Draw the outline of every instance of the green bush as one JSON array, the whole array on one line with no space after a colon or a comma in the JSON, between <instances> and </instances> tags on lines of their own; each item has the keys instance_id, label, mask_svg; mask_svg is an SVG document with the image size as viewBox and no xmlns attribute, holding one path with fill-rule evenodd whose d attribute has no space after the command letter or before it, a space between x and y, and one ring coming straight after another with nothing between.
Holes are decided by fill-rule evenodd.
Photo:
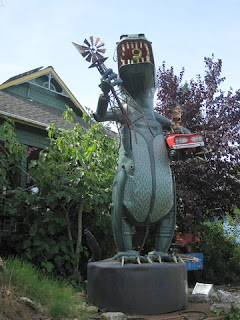
<instances>
[{"instance_id":1,"label":"green bush","mask_svg":"<svg viewBox=\"0 0 240 320\"><path fill-rule=\"evenodd\" d=\"M202 279L198 279L198 281L208 282L216 284L240 284L240 245L236 242L236 238L230 235L224 230L223 221L219 221L217 222L207 222L203 224L201 232L201 241L197 246L196 250L203 253L204 259L203 271L201 274Z\"/></svg>"}]
</instances>

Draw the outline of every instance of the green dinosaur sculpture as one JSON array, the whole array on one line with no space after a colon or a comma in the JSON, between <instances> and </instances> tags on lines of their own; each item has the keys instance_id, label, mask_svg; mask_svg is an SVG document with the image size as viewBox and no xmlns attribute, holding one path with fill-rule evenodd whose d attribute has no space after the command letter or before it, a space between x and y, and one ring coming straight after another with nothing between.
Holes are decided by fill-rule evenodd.
<instances>
[{"instance_id":1,"label":"green dinosaur sculpture","mask_svg":"<svg viewBox=\"0 0 240 320\"><path fill-rule=\"evenodd\" d=\"M118 171L114 180L112 198L112 223L115 242L120 253L114 257L119 260L145 262L146 260L171 261L172 257L167 254L174 233L176 218L176 200L174 179L171 172L163 130L170 130L173 125L172 121L154 111L154 96L156 85L156 75L151 44L143 34L133 35L122 35L117 46L119 77L109 69L103 75L100 86L103 92L100 96L96 112L94 116L97 121L105 121L114 120L121 124L120 132L121 138ZM155 251L150 253L145 257L140 256L138 252L133 250L132 237L132 226L149 226L157 223L158 230L155 243ZM107 111L109 100L109 92L114 86L120 84L129 94L127 105L123 114L122 110ZM186 128L182 128L183 133L191 133Z\"/></svg>"}]
</instances>

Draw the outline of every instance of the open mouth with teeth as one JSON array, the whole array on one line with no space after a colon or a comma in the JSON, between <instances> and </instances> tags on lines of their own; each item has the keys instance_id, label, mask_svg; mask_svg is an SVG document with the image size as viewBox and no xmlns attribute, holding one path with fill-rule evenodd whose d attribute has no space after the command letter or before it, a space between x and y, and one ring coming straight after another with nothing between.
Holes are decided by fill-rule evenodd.
<instances>
[{"instance_id":1,"label":"open mouth with teeth","mask_svg":"<svg viewBox=\"0 0 240 320\"><path fill-rule=\"evenodd\" d=\"M150 62L150 63L154 64L152 50L151 46L149 42L143 39L138 39L134 40L132 39L130 40L124 40L119 43L117 48L118 62L118 68L120 69L122 66L127 65L146 62Z\"/></svg>"}]
</instances>

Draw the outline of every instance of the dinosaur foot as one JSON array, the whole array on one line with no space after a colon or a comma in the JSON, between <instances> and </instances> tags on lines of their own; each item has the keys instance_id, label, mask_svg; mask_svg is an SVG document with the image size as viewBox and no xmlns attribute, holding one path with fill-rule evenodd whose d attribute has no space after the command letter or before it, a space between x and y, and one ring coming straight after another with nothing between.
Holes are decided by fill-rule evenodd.
<instances>
[{"instance_id":1,"label":"dinosaur foot","mask_svg":"<svg viewBox=\"0 0 240 320\"><path fill-rule=\"evenodd\" d=\"M145 263L149 262L148 258L145 256L141 256L138 251L132 250L127 250L129 251L121 252L120 252L117 254L112 258L104 260L105 261L111 261L116 260L120 262L121 262L122 266L126 263L139 264Z\"/></svg>"},{"instance_id":2,"label":"dinosaur foot","mask_svg":"<svg viewBox=\"0 0 240 320\"><path fill-rule=\"evenodd\" d=\"M103 260L106 261L112 261L116 260L120 262L121 262L122 266L127 263L134 264L150 263L157 262L161 263L166 262L173 262L177 263L180 262L184 262L183 261L180 256L171 255L163 252L155 251L148 253L148 255L142 256L137 251L133 250L128 250L130 251L120 252L113 257L109 259Z\"/></svg>"}]
</instances>

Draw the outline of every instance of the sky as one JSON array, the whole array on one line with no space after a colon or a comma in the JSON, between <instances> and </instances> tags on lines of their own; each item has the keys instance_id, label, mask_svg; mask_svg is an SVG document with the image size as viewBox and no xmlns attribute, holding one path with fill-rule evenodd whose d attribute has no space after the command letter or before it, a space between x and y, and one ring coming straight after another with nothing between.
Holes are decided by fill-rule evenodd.
<instances>
[{"instance_id":1,"label":"sky","mask_svg":"<svg viewBox=\"0 0 240 320\"><path fill-rule=\"evenodd\" d=\"M226 91L231 87L235 90L240 89L240 0L123 0L119 1L103 0L0 0L0 84L4 82L11 77L41 66L46 67L51 65L83 107L87 107L95 111L100 91L99 85L101 76L96 69L88 69L89 65L73 46L72 42L83 44L84 39L92 36L101 38L105 45L107 60L104 64L117 72L117 64L113 59L116 45L122 34L133 34L144 33L147 39L152 42L155 64L157 69L165 60L167 68L173 67L177 75L185 68L184 80L188 81L198 74L204 77L204 57L211 57L213 53L216 59L223 59L222 76L227 77L222 86L222 90Z\"/></svg>"}]
</instances>

